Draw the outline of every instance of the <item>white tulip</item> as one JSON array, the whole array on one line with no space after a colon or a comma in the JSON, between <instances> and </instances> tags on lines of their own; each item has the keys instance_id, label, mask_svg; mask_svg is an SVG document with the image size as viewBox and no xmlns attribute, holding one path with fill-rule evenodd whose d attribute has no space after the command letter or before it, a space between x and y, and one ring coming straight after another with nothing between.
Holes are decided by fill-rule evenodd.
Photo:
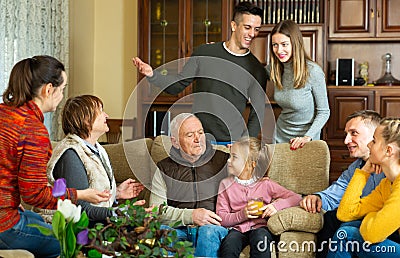
<instances>
[{"instance_id":1,"label":"white tulip","mask_svg":"<svg viewBox=\"0 0 400 258\"><path fill-rule=\"evenodd\" d=\"M58 205L57 210L59 210L63 215L67 221L68 222L72 221L71 220L75 223L76 223L80 220L81 212L81 206L79 205L78 207L74 204L69 199L65 199L64 201L60 199L58 199Z\"/></svg>"}]
</instances>

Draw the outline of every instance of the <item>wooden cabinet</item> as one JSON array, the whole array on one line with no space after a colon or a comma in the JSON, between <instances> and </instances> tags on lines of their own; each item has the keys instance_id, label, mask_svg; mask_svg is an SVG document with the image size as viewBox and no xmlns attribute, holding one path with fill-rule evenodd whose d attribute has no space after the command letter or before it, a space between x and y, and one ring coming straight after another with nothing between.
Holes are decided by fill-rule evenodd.
<instances>
[{"instance_id":1,"label":"wooden cabinet","mask_svg":"<svg viewBox=\"0 0 400 258\"><path fill-rule=\"evenodd\" d=\"M353 40L357 38L361 40L368 40L372 39L377 40L397 40L400 35L400 17L397 13L400 8L400 1L396 0L354 0L350 1L346 0L329 0L329 39L332 40L336 39L343 40Z\"/></svg>"},{"instance_id":2,"label":"wooden cabinet","mask_svg":"<svg viewBox=\"0 0 400 258\"><path fill-rule=\"evenodd\" d=\"M374 110L380 113L383 117L390 116L399 116L398 110L400 110L400 90L395 87L384 87L340 86L328 86L328 95L331 111L331 115L325 127L324 138L327 142L329 146L331 155L330 182L336 180L341 174L341 173L355 160L349 157L348 151L344 143L344 132L347 116L356 111L367 109Z\"/></svg>"},{"instance_id":3,"label":"wooden cabinet","mask_svg":"<svg viewBox=\"0 0 400 258\"><path fill-rule=\"evenodd\" d=\"M195 46L209 42L215 42L225 40L228 36L228 28L230 28L230 11L225 7L230 6L231 0L140 0L138 4L139 15L138 19L139 25L139 30L138 55L144 62L148 63L155 69L159 69L164 72L173 73L177 73L184 64L182 58L189 57L192 53ZM139 136L150 136L153 125L149 114L155 111L167 111L171 105L177 102L179 112L187 111L191 111L191 98L184 98L191 93L191 87L186 88L183 92L176 96L171 95L163 92L157 87L150 84L139 75L138 108L138 125L137 132Z\"/></svg>"},{"instance_id":4,"label":"wooden cabinet","mask_svg":"<svg viewBox=\"0 0 400 258\"><path fill-rule=\"evenodd\" d=\"M214 1L202 0L143 0L139 2L139 7L140 23L144 26L139 26L139 55L143 61L150 64L154 69L158 68L165 72L173 73L177 73L184 62L178 62L177 60L190 56L196 46L209 42L221 41L227 37L229 22L228 13L221 8L227 5L229 0L218 0ZM164 92L160 92L158 88L149 85L148 87L143 87L141 94L144 101L174 101L191 92L191 89L187 89L178 96L173 96Z\"/></svg>"}]
</instances>

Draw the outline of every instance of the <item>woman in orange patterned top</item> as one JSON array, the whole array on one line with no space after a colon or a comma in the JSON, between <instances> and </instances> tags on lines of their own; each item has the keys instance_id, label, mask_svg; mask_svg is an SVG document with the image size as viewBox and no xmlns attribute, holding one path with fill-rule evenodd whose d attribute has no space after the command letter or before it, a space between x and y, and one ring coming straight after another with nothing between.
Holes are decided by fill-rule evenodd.
<instances>
[{"instance_id":1,"label":"woman in orange patterned top","mask_svg":"<svg viewBox=\"0 0 400 258\"><path fill-rule=\"evenodd\" d=\"M37 257L57 257L60 253L59 241L52 237L43 235L35 228L27 226L30 224L37 224L49 227L40 216L30 211L24 210L21 205L21 200L30 205L47 209L57 209L57 199L52 196L52 188L47 185L46 166L51 154L52 150L48 132L43 123L44 113L54 111L63 98L63 90L66 86L67 78L63 64L53 57L47 56L36 56L19 61L11 71L8 87L3 94L4 103L0 104L0 232L0 249L24 249L30 251ZM75 204L78 198L95 204L109 199L109 193L92 189L80 190L69 188L61 199L71 199Z\"/></svg>"}]
</instances>

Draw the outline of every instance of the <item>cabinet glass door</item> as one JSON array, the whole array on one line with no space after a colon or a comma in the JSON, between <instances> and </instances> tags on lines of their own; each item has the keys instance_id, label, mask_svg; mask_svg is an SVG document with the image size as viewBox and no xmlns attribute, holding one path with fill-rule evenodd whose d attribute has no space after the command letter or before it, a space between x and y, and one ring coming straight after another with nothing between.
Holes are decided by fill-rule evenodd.
<instances>
[{"instance_id":1,"label":"cabinet glass door","mask_svg":"<svg viewBox=\"0 0 400 258\"><path fill-rule=\"evenodd\" d=\"M151 33L150 51L150 63L153 68L156 68L166 63L177 59L179 51L179 0L151 0Z\"/></svg>"},{"instance_id":2,"label":"cabinet glass door","mask_svg":"<svg viewBox=\"0 0 400 258\"><path fill-rule=\"evenodd\" d=\"M177 73L175 66L167 65L166 64L179 58L180 44L180 33L181 29L180 20L180 0L151 0L150 5L150 40L149 44L150 60L150 65L155 69L160 68L162 73ZM164 98L176 98L169 94L162 92L161 93L159 88L152 85L149 87L150 91L145 95L150 100L153 96L157 96L160 101Z\"/></svg>"},{"instance_id":3,"label":"cabinet glass door","mask_svg":"<svg viewBox=\"0 0 400 258\"><path fill-rule=\"evenodd\" d=\"M192 46L194 47L210 42L218 42L222 40L222 0L192 0L192 23Z\"/></svg>"}]
</instances>

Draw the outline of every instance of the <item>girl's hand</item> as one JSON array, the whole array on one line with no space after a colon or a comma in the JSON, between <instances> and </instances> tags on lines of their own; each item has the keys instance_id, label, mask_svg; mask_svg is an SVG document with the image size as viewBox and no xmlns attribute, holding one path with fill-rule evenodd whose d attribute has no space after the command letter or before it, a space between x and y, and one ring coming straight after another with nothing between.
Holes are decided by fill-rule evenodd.
<instances>
[{"instance_id":1,"label":"girl's hand","mask_svg":"<svg viewBox=\"0 0 400 258\"><path fill-rule=\"evenodd\" d=\"M116 198L119 199L131 199L137 197L139 194L144 188L143 184L140 183L135 180L129 178L120 184L117 188L117 194Z\"/></svg>"},{"instance_id":2,"label":"girl's hand","mask_svg":"<svg viewBox=\"0 0 400 258\"><path fill-rule=\"evenodd\" d=\"M253 203L255 202L251 201L247 204L247 205L244 210L245 214L248 219L254 219L259 217L260 216L256 214L259 212L258 207L259 206Z\"/></svg>"},{"instance_id":3,"label":"girl's hand","mask_svg":"<svg viewBox=\"0 0 400 258\"><path fill-rule=\"evenodd\" d=\"M264 211L261 217L263 218L268 217L270 217L276 213L277 213L277 209L271 204L269 204L264 206L263 207L259 209L261 210L265 210Z\"/></svg>"},{"instance_id":4,"label":"girl's hand","mask_svg":"<svg viewBox=\"0 0 400 258\"><path fill-rule=\"evenodd\" d=\"M374 173L378 174L382 173L382 169L380 165L375 164L371 163L369 159L368 159L365 164L362 168L362 170L368 173L371 173L369 174L376 172Z\"/></svg>"},{"instance_id":5,"label":"girl's hand","mask_svg":"<svg viewBox=\"0 0 400 258\"><path fill-rule=\"evenodd\" d=\"M307 136L302 136L304 137L298 137L290 139L289 143L291 144L290 147L291 150L297 150L298 148L302 148L306 143L311 141L311 137Z\"/></svg>"}]
</instances>

